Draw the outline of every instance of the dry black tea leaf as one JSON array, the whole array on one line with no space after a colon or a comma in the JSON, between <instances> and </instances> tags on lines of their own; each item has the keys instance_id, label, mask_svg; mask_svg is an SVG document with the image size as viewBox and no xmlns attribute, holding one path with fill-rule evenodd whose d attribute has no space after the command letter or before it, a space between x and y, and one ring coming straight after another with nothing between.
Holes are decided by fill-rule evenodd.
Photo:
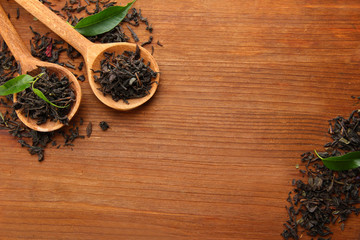
<instances>
[{"instance_id":1,"label":"dry black tea leaf","mask_svg":"<svg viewBox=\"0 0 360 240\"><path fill-rule=\"evenodd\" d=\"M101 121L103 122L99 122L101 123L99 124L101 129L104 131L106 131L109 127L108 123L104 121Z\"/></svg>"},{"instance_id":2,"label":"dry black tea leaf","mask_svg":"<svg viewBox=\"0 0 360 240\"><path fill-rule=\"evenodd\" d=\"M324 144L325 152L318 152L316 156L312 152L307 152L301 155L301 161L306 169L301 169L303 177L307 177L307 181L300 180L296 180L293 191L289 193L287 201L291 205L286 207L288 214L288 219L284 225L284 229L281 235L284 239L301 239L301 235L305 234L310 236L314 239L331 239L332 232L330 228L334 224L341 223L340 227L341 231L345 229L345 222L351 214L359 215L360 211L359 205L360 201L359 193L360 183L360 167L348 170L337 171L329 169L321 159L335 159L336 169L340 166L350 165L338 162L343 160L350 161L357 159L360 148L360 131L360 117L359 110L355 110L350 114L349 118L337 117L329 121L329 134L334 141ZM346 159L350 156L354 156L352 160Z\"/></svg>"},{"instance_id":3,"label":"dry black tea leaf","mask_svg":"<svg viewBox=\"0 0 360 240\"><path fill-rule=\"evenodd\" d=\"M64 124L67 124L69 120L67 116L71 109L71 105L75 102L75 95L74 91L71 87L71 84L69 80L66 76L59 77L56 73L51 73L45 68L41 68L42 73L36 82L33 82L32 88L28 88L18 94L17 99L13 106L15 110L20 110L24 116L37 120L38 125L42 124L49 120L52 121L59 121Z\"/></svg>"},{"instance_id":4,"label":"dry black tea leaf","mask_svg":"<svg viewBox=\"0 0 360 240\"><path fill-rule=\"evenodd\" d=\"M89 122L86 129L86 134L89 139L92 133L92 122Z\"/></svg>"},{"instance_id":5,"label":"dry black tea leaf","mask_svg":"<svg viewBox=\"0 0 360 240\"><path fill-rule=\"evenodd\" d=\"M120 55L115 55L115 53L109 53L105 52L104 55L105 59L101 61L101 70L94 71L95 73L100 72L100 76L94 75L95 82L101 84L99 90L105 95L111 95L112 99L117 102L117 101L121 100L128 104L128 99L141 98L149 94L150 89L152 88L152 84L156 83L154 80L158 74L149 67L151 63L145 63L141 57L138 45L135 52L129 51L125 51Z\"/></svg>"}]
</instances>

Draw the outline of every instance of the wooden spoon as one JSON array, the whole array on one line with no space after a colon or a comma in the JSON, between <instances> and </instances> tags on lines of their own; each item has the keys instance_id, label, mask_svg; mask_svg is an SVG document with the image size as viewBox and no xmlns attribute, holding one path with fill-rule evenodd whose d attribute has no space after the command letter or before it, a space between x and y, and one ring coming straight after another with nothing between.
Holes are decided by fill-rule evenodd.
<instances>
[{"instance_id":1,"label":"wooden spoon","mask_svg":"<svg viewBox=\"0 0 360 240\"><path fill-rule=\"evenodd\" d=\"M105 96L100 90L99 92L100 85L94 81L94 75L91 69L100 70L100 61L104 59L103 52L115 52L120 54L124 51L136 51L136 44L126 43L119 43L97 44L91 42L79 33L70 25L55 14L49 9L37 0L14 0L63 39L80 52L84 58L87 70L88 79L93 92L101 102L110 107L117 110L129 110L138 107L150 99L154 94L157 88L157 84L153 84L149 94L142 98L128 100L129 104L127 104L122 101L115 102L109 94ZM141 56L144 59L145 63L150 62L150 67L154 72L159 72L159 68L154 58L146 49L139 47ZM155 80L159 83L160 73Z\"/></svg>"},{"instance_id":2,"label":"wooden spoon","mask_svg":"<svg viewBox=\"0 0 360 240\"><path fill-rule=\"evenodd\" d=\"M76 101L73 105L68 115L67 116L70 121L77 111L80 105L82 95L80 85L74 75L69 71L63 67L56 64L41 61L33 57L32 56L13 26L10 21L2 6L0 4L0 33L7 44L15 59L19 61L23 73L28 73L33 76L41 72L40 71L39 67L46 67L50 72L58 74L59 77L66 76L72 84L71 85L75 93ZM37 121L29 117L25 117L21 112L21 110L17 110L16 112L20 120L28 127L37 131L43 132L47 132L54 131L64 126L65 125L58 121L54 122L49 120L46 123L39 125L36 124ZM16 94L14 94L14 103L16 100Z\"/></svg>"}]
</instances>

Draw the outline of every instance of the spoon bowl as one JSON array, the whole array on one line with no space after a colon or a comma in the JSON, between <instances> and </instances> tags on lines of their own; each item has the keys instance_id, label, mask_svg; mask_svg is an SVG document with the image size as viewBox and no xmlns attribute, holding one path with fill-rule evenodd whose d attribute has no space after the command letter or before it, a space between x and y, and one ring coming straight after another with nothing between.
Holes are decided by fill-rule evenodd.
<instances>
[{"instance_id":1,"label":"spoon bowl","mask_svg":"<svg viewBox=\"0 0 360 240\"><path fill-rule=\"evenodd\" d=\"M37 75L40 71L39 67L46 67L50 72L55 73L60 77L66 76L69 80L73 89L75 94L76 100L72 105L71 109L67 116L70 121L74 116L79 108L82 96L80 84L72 73L68 70L63 67L56 64L41 61L31 56L31 55L13 26L10 21L2 6L0 4L0 33L4 39L13 55L14 55L15 59L19 61L23 74L27 73L33 76ZM38 125L36 120L26 116L21 113L21 110L15 110L20 120L28 127L34 130L42 132L48 132L58 130L65 125L58 121L54 122L49 120L41 125ZM14 94L14 103L17 98L17 94Z\"/></svg>"},{"instance_id":2,"label":"spoon bowl","mask_svg":"<svg viewBox=\"0 0 360 240\"><path fill-rule=\"evenodd\" d=\"M39 65L36 66L36 68L30 69L27 71L29 75L34 76L38 75L40 72L40 67L46 67L48 71L52 73L56 73L60 78L66 75L71 83L70 87L74 90L75 95L75 102L73 102L70 111L67 115L69 121L74 117L76 113L80 106L81 98L82 98L81 89L80 85L74 75L66 69L58 65L44 62L42 63L39 62ZM43 124L39 125L37 124L37 120L27 117L21 113L21 110L16 110L17 115L20 120L27 126L32 129L41 132L48 132L58 130L65 125L57 121L51 121L49 120ZM15 103L17 99L17 94L14 94L13 99Z\"/></svg>"},{"instance_id":3,"label":"spoon bowl","mask_svg":"<svg viewBox=\"0 0 360 240\"><path fill-rule=\"evenodd\" d=\"M98 99L106 105L114 109L122 111L129 110L137 107L141 105L147 101L155 94L158 84L152 84L149 94L142 98L138 98L128 99L128 104L121 100L115 102L110 95L104 95L101 91L97 90L102 86L94 81L94 72L90 69L97 70L101 69L100 65L100 61L104 59L104 53L108 52L112 53L113 52L121 54L125 51L129 51L136 52L136 45L129 43L115 43L113 44L97 44L93 47L100 52L97 56L92 59L92 63L88 63L87 72L89 80L90 85L94 93ZM151 54L145 49L139 46L140 51L140 55L144 60L145 65L150 61L150 67L154 72L159 72L159 68L155 60ZM154 81L159 82L159 73ZM99 50L100 48L104 48L100 51Z\"/></svg>"},{"instance_id":4,"label":"spoon bowl","mask_svg":"<svg viewBox=\"0 0 360 240\"><path fill-rule=\"evenodd\" d=\"M128 104L121 101L115 102L110 95L105 95L99 90L100 85L94 81L94 74L92 70L100 70L100 61L104 59L103 52L114 52L117 54L121 54L125 51L131 51L135 52L136 44L130 43L117 43L97 44L93 43L87 39L78 32L70 25L60 18L40 2L37 0L14 0L21 6L63 39L79 51L84 58L89 83L93 92L98 99L107 106L117 110L126 111L137 107L148 101L154 94L157 88L157 84L153 84L149 94L142 98L128 100ZM159 68L154 58L146 49L139 46L141 58L144 58L145 63L150 62L150 67L154 72L158 72L157 77L155 80L158 84L160 77Z\"/></svg>"}]
</instances>

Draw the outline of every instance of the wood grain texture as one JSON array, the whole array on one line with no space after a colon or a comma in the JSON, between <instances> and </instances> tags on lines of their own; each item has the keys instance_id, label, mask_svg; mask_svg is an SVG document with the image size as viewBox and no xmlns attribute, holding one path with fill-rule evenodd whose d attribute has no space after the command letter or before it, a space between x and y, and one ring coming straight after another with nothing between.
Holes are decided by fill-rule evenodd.
<instances>
[{"instance_id":1,"label":"wood grain texture","mask_svg":"<svg viewBox=\"0 0 360 240\"><path fill-rule=\"evenodd\" d=\"M238 0L219 1L211 0L187 0L181 1L139 0L135 3L153 25L155 41L160 40L164 47L156 46L154 55L162 72L160 84L156 94L148 103L130 112L118 112L104 106L94 96L87 81L82 83L83 99L78 116L92 122L94 130L91 138L76 141L73 148L47 149L44 163L39 163L5 131L0 131L0 239L245 239L250 240L279 239L286 219L286 200L293 178L302 178L295 166L300 160L300 153L319 148L329 140L327 133L327 120L340 115L346 116L358 106L351 96L359 96L360 58L360 2L353 0L345 1L256 0L252 1ZM17 4L13 1L0 0L4 7L12 16L11 20L27 44L32 35L28 25L43 33L49 30L20 8L21 19L15 20ZM360 239L359 220L353 217L348 222L343 233L338 226L333 227L335 239ZM98 123L104 120L109 123L110 128L106 133L99 130ZM139 31L140 41L147 41L148 33ZM59 6L64 5L64 0L52 1Z\"/></svg>"}]
</instances>

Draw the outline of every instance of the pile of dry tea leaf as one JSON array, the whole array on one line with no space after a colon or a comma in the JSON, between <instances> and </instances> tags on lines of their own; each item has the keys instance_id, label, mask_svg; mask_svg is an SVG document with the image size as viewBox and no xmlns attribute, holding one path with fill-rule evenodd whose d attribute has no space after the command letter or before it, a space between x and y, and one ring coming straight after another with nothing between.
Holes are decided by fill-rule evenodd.
<instances>
[{"instance_id":1,"label":"pile of dry tea leaf","mask_svg":"<svg viewBox=\"0 0 360 240\"><path fill-rule=\"evenodd\" d=\"M285 239L300 239L303 234L315 237L319 240L330 240L332 233L331 228L336 223L343 231L345 228L345 222L348 218L350 214L360 214L360 209L358 205L360 202L359 192L360 182L360 169L358 168L351 170L337 172L329 169L324 166L320 158L316 157L312 152L303 153L301 161L305 164L305 170L301 169L300 173L306 176L307 181L297 180L293 179L294 190L290 192L287 200L289 204L287 208L289 218L284 225L285 229L281 235ZM337 117L329 121L329 131L332 141L324 145L325 151L318 154L322 157L337 156L344 153L360 150L360 136L356 133L360 132L360 117L359 110L355 110L350 114L349 118Z\"/></svg>"},{"instance_id":2,"label":"pile of dry tea leaf","mask_svg":"<svg viewBox=\"0 0 360 240\"><path fill-rule=\"evenodd\" d=\"M34 83L32 88L28 88L17 94L17 99L13 106L14 110L19 110L25 117L29 117L36 120L38 125L40 125L48 121L58 121L64 124L68 124L69 120L67 116L71 109L72 104L74 103L76 99L74 91L71 86L71 83L66 76L59 77L58 74L50 72L47 68L42 68L38 78ZM38 96L33 90L33 88L38 89L46 98L48 102L45 101Z\"/></svg>"},{"instance_id":3,"label":"pile of dry tea leaf","mask_svg":"<svg viewBox=\"0 0 360 240\"><path fill-rule=\"evenodd\" d=\"M105 95L110 95L114 101L122 100L127 104L129 99L141 98L149 94L152 84L157 84L157 82L152 80L156 78L157 74L149 67L150 63L145 64L140 55L140 50L138 45L135 52L127 51L120 55L115 55L115 53L109 53L105 52L104 55L105 59L101 61L101 69L93 72L96 73L100 73L100 76L94 75L95 82L99 83L101 87L99 90Z\"/></svg>"}]
</instances>

